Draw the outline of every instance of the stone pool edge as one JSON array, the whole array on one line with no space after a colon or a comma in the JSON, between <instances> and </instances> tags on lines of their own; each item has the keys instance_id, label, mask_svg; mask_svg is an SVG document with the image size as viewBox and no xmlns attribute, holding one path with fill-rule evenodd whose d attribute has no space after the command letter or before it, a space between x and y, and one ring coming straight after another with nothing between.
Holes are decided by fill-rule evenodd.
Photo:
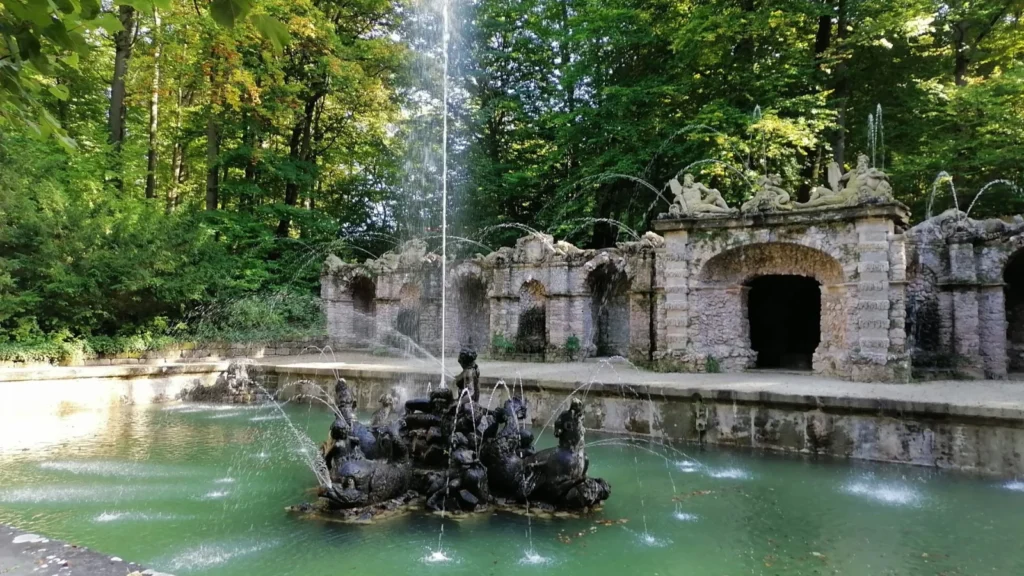
<instances>
[{"instance_id":1,"label":"stone pool edge","mask_svg":"<svg viewBox=\"0 0 1024 576\"><path fill-rule=\"evenodd\" d=\"M136 572L148 576L171 576L116 557L34 533L26 532L5 524L0 524L0 574L7 576L24 576L43 573L42 568L52 568L58 574L87 574L91 576L122 576ZM14 543L20 537L39 536L23 542Z\"/></svg>"}]
</instances>

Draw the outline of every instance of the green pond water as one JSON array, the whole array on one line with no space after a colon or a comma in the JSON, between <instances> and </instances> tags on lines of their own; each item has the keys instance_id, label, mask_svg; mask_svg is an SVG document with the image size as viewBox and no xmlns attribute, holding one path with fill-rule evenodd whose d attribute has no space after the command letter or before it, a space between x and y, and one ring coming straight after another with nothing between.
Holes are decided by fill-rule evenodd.
<instances>
[{"instance_id":1,"label":"green pond water","mask_svg":"<svg viewBox=\"0 0 1024 576\"><path fill-rule=\"evenodd\" d=\"M365 526L318 522L287 514L284 507L307 499L316 479L304 463L305 453L285 421L271 408L173 405L115 409L89 415L67 414L65 436L29 445L13 442L0 452L0 522L89 547L174 574L263 575L305 574L427 574L696 575L1024 575L1024 483L977 478L908 467L873 465L680 447L700 462L695 463L656 444L640 443L641 448L613 445L590 446L591 474L609 479L614 491L603 512L582 520L532 520L532 556L527 518L513 515L482 515L459 521L419 513ZM326 436L331 416L316 407L285 406L297 429L318 441ZM437 546L443 523L442 545L450 562L432 563L425 560ZM609 438L590 434L591 442Z\"/></svg>"}]
</instances>

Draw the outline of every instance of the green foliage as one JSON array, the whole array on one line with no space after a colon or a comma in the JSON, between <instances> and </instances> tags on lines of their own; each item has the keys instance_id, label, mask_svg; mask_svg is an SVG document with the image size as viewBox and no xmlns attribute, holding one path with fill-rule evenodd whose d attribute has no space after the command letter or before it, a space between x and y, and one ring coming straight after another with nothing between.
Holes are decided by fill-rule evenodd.
<instances>
[{"instance_id":1,"label":"green foliage","mask_svg":"<svg viewBox=\"0 0 1024 576\"><path fill-rule=\"evenodd\" d=\"M719 361L714 356L708 355L705 360L705 372L710 374L717 373L721 373L721 367Z\"/></svg>"},{"instance_id":2,"label":"green foliage","mask_svg":"<svg viewBox=\"0 0 1024 576\"><path fill-rule=\"evenodd\" d=\"M502 334L497 332L492 335L491 346L492 350L500 354L511 354L515 352L516 348L515 342L507 338Z\"/></svg>"},{"instance_id":3,"label":"green foliage","mask_svg":"<svg viewBox=\"0 0 1024 576\"><path fill-rule=\"evenodd\" d=\"M579 338L574 334L573 334L566 338L565 349L570 355L574 355L581 350L581 343Z\"/></svg>"}]
</instances>

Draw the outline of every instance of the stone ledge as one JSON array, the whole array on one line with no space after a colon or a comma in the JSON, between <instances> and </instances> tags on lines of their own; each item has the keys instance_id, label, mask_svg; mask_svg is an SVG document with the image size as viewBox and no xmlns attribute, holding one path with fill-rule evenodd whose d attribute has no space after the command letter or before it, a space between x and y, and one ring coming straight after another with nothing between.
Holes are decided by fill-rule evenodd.
<instances>
[{"instance_id":1,"label":"stone ledge","mask_svg":"<svg viewBox=\"0 0 1024 576\"><path fill-rule=\"evenodd\" d=\"M842 413L856 413L910 418L917 417L997 421L1005 425L1024 428L1024 403L992 402L960 403L901 399L895 398L843 395L824 389L830 384L871 389L873 384L843 382L825 379L822 394L803 394L741 389L756 384L759 375L751 373L749 383L684 385L596 382L590 386L590 393L619 397L625 394L644 400L689 400L697 393L706 401L731 402L742 404L755 404L766 407L796 407ZM338 376L354 379L397 380L411 377L420 377L424 383L428 381L436 382L439 374L424 371L420 369L381 365L315 367L276 365L271 369L280 376L294 375L298 378L311 376L332 377ZM509 376L482 376L481 385L491 388L500 380L521 382L526 390L570 392L585 382L579 380L544 378L518 378L513 374ZM657 380L660 374L650 373L652 380ZM737 379L742 380L742 374L733 374Z\"/></svg>"}]
</instances>

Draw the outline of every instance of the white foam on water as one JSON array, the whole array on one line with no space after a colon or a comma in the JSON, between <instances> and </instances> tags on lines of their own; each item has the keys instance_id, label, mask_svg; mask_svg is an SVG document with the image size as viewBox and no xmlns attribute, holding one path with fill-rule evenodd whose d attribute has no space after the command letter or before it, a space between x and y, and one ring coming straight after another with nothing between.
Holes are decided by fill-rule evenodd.
<instances>
[{"instance_id":1,"label":"white foam on water","mask_svg":"<svg viewBox=\"0 0 1024 576\"><path fill-rule=\"evenodd\" d=\"M119 499L123 497L135 495L138 491L138 487L98 486L46 486L38 487L20 488L0 491L0 502L15 503L32 503L65 502L73 501L80 502L95 502Z\"/></svg>"},{"instance_id":2,"label":"white foam on water","mask_svg":"<svg viewBox=\"0 0 1024 576\"><path fill-rule=\"evenodd\" d=\"M181 473L158 465L154 465L141 462L95 461L44 461L38 465L42 469L69 473L79 475L113 476L120 477L143 478L150 477L154 478L181 475Z\"/></svg>"},{"instance_id":3,"label":"white foam on water","mask_svg":"<svg viewBox=\"0 0 1024 576\"><path fill-rule=\"evenodd\" d=\"M700 471L700 465L693 461L683 460L681 461L676 461L675 464L678 469L682 472L687 473L692 473Z\"/></svg>"},{"instance_id":4,"label":"white foam on water","mask_svg":"<svg viewBox=\"0 0 1024 576\"><path fill-rule=\"evenodd\" d=\"M552 560L538 554L533 550L527 550L519 561L519 565L542 565L549 564Z\"/></svg>"},{"instance_id":5,"label":"white foam on water","mask_svg":"<svg viewBox=\"0 0 1024 576\"><path fill-rule=\"evenodd\" d=\"M453 558L448 556L443 549L437 550L428 550L428 553L420 559L421 561L428 564L440 564L454 562Z\"/></svg>"},{"instance_id":6,"label":"white foam on water","mask_svg":"<svg viewBox=\"0 0 1024 576\"><path fill-rule=\"evenodd\" d=\"M116 511L112 512L104 512L95 517L93 521L99 523L103 523L125 521L163 521L181 519L181 516L160 513L152 514L140 512L126 511Z\"/></svg>"},{"instance_id":7,"label":"white foam on water","mask_svg":"<svg viewBox=\"0 0 1024 576\"><path fill-rule=\"evenodd\" d=\"M14 538L12 542L13 544L34 543L45 543L49 542L49 540L41 536L34 534L22 534Z\"/></svg>"},{"instance_id":8,"label":"white foam on water","mask_svg":"<svg viewBox=\"0 0 1024 576\"><path fill-rule=\"evenodd\" d=\"M230 412L226 412L212 415L207 417L207 419L218 419L235 418L243 414L240 412L232 411Z\"/></svg>"},{"instance_id":9,"label":"white foam on water","mask_svg":"<svg viewBox=\"0 0 1024 576\"><path fill-rule=\"evenodd\" d=\"M648 532L641 532L636 534L639 543L645 546L658 548L667 546L672 543L672 540L665 538L658 538Z\"/></svg>"},{"instance_id":10,"label":"white foam on water","mask_svg":"<svg viewBox=\"0 0 1024 576\"><path fill-rule=\"evenodd\" d=\"M745 470L737 468L725 468L723 469L710 470L707 474L713 478L722 479L750 479L750 473Z\"/></svg>"},{"instance_id":11,"label":"white foam on water","mask_svg":"<svg viewBox=\"0 0 1024 576\"><path fill-rule=\"evenodd\" d=\"M684 522L695 522L699 517L696 515L684 512L678 511L673 513L673 516L676 520Z\"/></svg>"},{"instance_id":12,"label":"white foam on water","mask_svg":"<svg viewBox=\"0 0 1024 576\"><path fill-rule=\"evenodd\" d=\"M261 452L249 455L250 457L258 459L266 459L270 458L271 454L270 453L265 451L261 451Z\"/></svg>"},{"instance_id":13,"label":"white foam on water","mask_svg":"<svg viewBox=\"0 0 1024 576\"><path fill-rule=\"evenodd\" d=\"M852 482L842 489L849 494L865 497L889 505L910 506L919 504L922 498L918 492L904 485L887 483Z\"/></svg>"},{"instance_id":14,"label":"white foam on water","mask_svg":"<svg viewBox=\"0 0 1024 576\"><path fill-rule=\"evenodd\" d=\"M168 568L177 571L188 571L208 568L223 564L233 559L262 551L277 545L274 541L256 543L234 543L230 542L209 544L203 544L183 550L171 558L167 564Z\"/></svg>"},{"instance_id":15,"label":"white foam on water","mask_svg":"<svg viewBox=\"0 0 1024 576\"><path fill-rule=\"evenodd\" d=\"M201 499L208 500L212 500L221 499L229 495L231 493L226 490L216 490L206 493Z\"/></svg>"},{"instance_id":16,"label":"white foam on water","mask_svg":"<svg viewBox=\"0 0 1024 576\"><path fill-rule=\"evenodd\" d=\"M265 421L280 420L284 418L284 416L280 414L270 414L272 415L267 415L251 417L249 420L254 422Z\"/></svg>"},{"instance_id":17,"label":"white foam on water","mask_svg":"<svg viewBox=\"0 0 1024 576\"><path fill-rule=\"evenodd\" d=\"M1007 483L1003 485L1005 489L1018 492L1024 492L1024 481L1016 480Z\"/></svg>"},{"instance_id":18,"label":"white foam on water","mask_svg":"<svg viewBox=\"0 0 1024 576\"><path fill-rule=\"evenodd\" d=\"M229 477L226 477L222 478L216 479L215 478L214 483L219 484L231 484L236 482L237 481L233 478Z\"/></svg>"}]
</instances>

